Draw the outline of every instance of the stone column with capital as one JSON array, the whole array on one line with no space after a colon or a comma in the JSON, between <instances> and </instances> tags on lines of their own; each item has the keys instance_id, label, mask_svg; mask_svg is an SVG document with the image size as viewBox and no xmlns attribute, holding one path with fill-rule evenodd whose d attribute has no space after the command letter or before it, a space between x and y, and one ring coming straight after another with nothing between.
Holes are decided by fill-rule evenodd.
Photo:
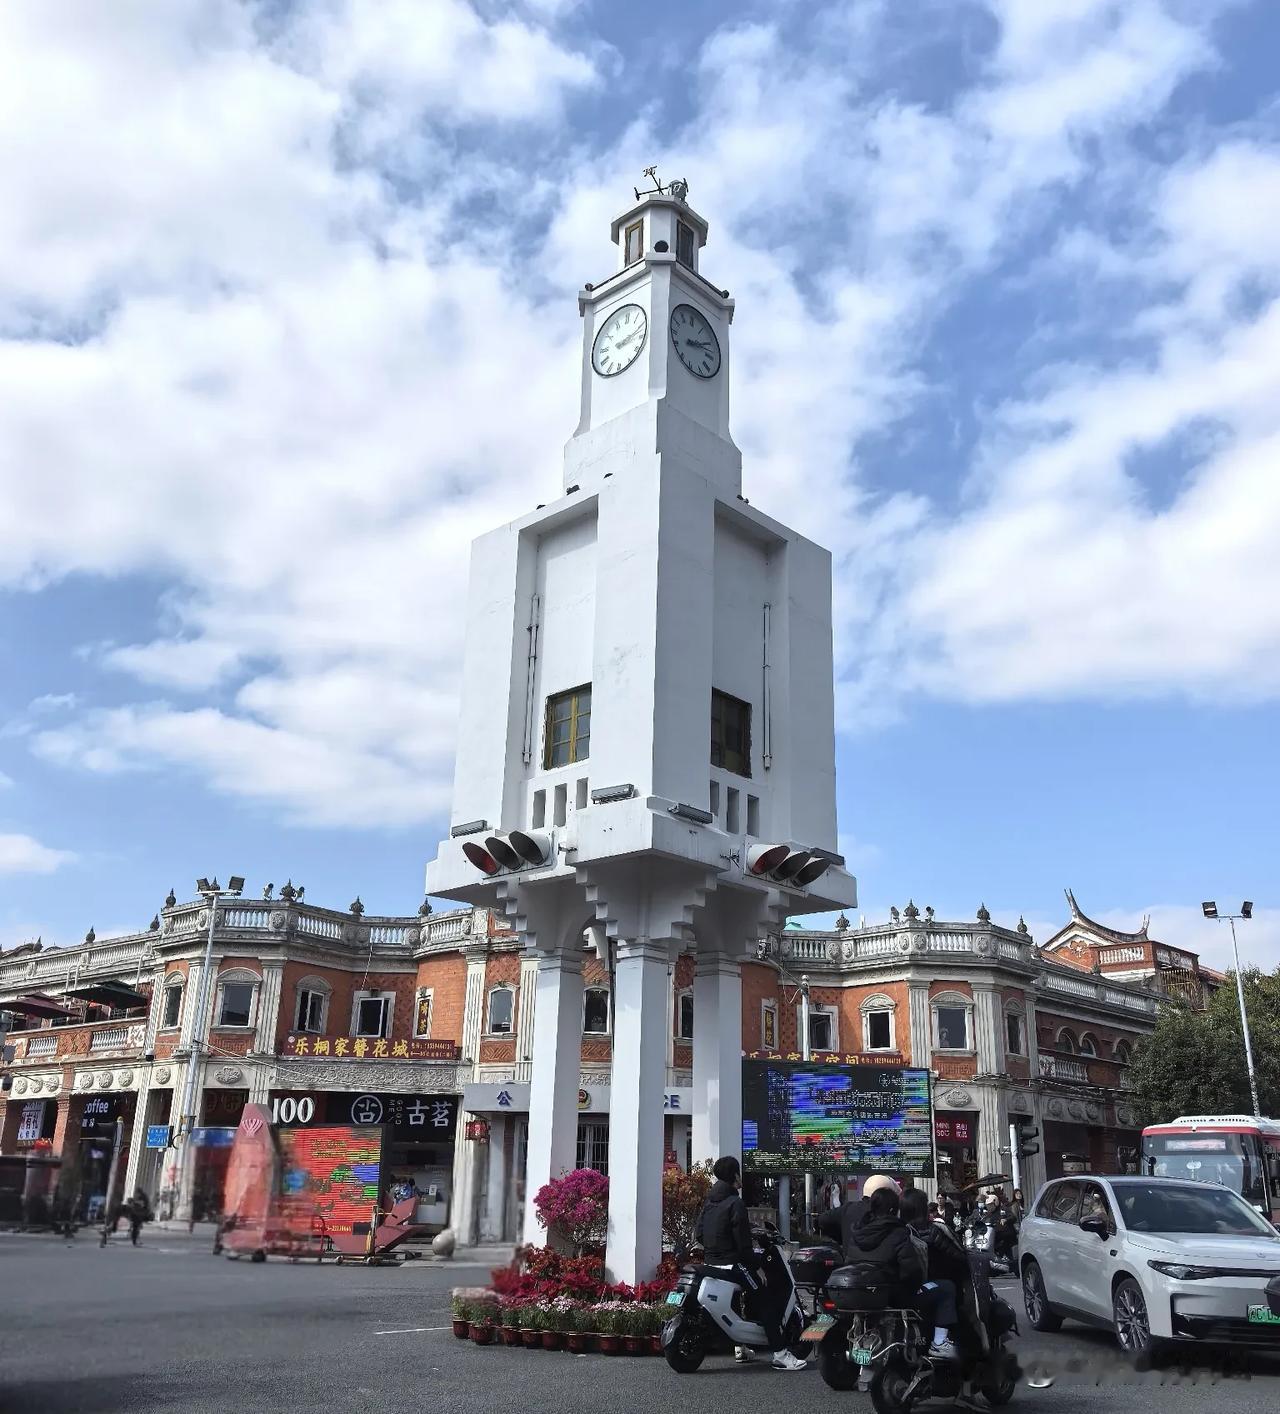
<instances>
[{"instance_id":1,"label":"stone column with capital","mask_svg":"<svg viewBox=\"0 0 1280 1414\"><path fill-rule=\"evenodd\" d=\"M916 1068L931 1068L932 1054L932 1030L929 1000L929 990L927 981L908 980L910 1048L909 1064Z\"/></svg>"},{"instance_id":2,"label":"stone column with capital","mask_svg":"<svg viewBox=\"0 0 1280 1414\"><path fill-rule=\"evenodd\" d=\"M1004 1041L1000 995L992 983L975 980L973 984L976 1064L978 1074L1001 1074L1004 1070Z\"/></svg>"},{"instance_id":3,"label":"stone column with capital","mask_svg":"<svg viewBox=\"0 0 1280 1414\"><path fill-rule=\"evenodd\" d=\"M487 935L479 935L476 926L477 911L472 920L473 935L462 945L467 964L462 1030L460 1044L463 1060L471 1063L469 1078L474 1081L479 1073L479 1058L484 1022L485 985L487 973ZM478 1240L480 1219L477 1202L479 1183L477 1145L466 1139L465 1123L459 1122L455 1139L450 1224L459 1243L470 1244Z\"/></svg>"},{"instance_id":4,"label":"stone column with capital","mask_svg":"<svg viewBox=\"0 0 1280 1414\"><path fill-rule=\"evenodd\" d=\"M976 1085L979 1114L978 1139L978 1163L980 1174L995 1173L1011 1174L1011 1157L1000 1150L1009 1146L1009 1127L1006 1086L1002 1083Z\"/></svg>"},{"instance_id":5,"label":"stone column with capital","mask_svg":"<svg viewBox=\"0 0 1280 1414\"><path fill-rule=\"evenodd\" d=\"M526 1197L523 1240L527 1244L542 1245L547 1239L535 1210L534 1197L543 1185L575 1167L578 1114L577 1100L580 1083L583 991L581 948L552 949L538 956L530 1091L526 1178ZM619 1041L615 1032L615 1058Z\"/></svg>"},{"instance_id":6,"label":"stone column with capital","mask_svg":"<svg viewBox=\"0 0 1280 1414\"><path fill-rule=\"evenodd\" d=\"M664 1096L666 1063L665 1004L672 947L668 942L642 939L618 943L615 971L615 1006L609 1147L610 1195L606 1264L611 1281L633 1284L650 1278L661 1259L661 1214L664 1149Z\"/></svg>"},{"instance_id":7,"label":"stone column with capital","mask_svg":"<svg viewBox=\"0 0 1280 1414\"><path fill-rule=\"evenodd\" d=\"M713 1161L726 1154L740 1157L742 1130L742 994L740 961L721 952L698 950L694 984L693 1093L693 1162Z\"/></svg>"}]
</instances>

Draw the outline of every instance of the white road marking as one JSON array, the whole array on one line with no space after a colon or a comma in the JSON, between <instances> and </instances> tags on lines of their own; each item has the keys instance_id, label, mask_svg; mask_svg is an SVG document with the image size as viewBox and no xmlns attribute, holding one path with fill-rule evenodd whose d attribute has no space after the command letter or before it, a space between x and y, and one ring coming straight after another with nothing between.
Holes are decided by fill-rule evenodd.
<instances>
[{"instance_id":1,"label":"white road marking","mask_svg":"<svg viewBox=\"0 0 1280 1414\"><path fill-rule=\"evenodd\" d=\"M438 1327L425 1327L394 1329L378 1331L373 1332L374 1335L384 1335L429 1332L439 1332L451 1329L451 1326L440 1326Z\"/></svg>"}]
</instances>

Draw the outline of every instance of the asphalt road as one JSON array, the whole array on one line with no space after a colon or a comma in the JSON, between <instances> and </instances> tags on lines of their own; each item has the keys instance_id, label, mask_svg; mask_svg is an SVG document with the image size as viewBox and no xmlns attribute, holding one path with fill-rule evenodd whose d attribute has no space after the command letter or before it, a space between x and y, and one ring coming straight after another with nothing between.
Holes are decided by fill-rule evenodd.
<instances>
[{"instance_id":1,"label":"asphalt road","mask_svg":"<svg viewBox=\"0 0 1280 1414\"><path fill-rule=\"evenodd\" d=\"M484 1283L485 1266L417 1263L395 1268L228 1261L181 1237L150 1230L138 1250L121 1241L103 1251L87 1232L70 1244L49 1236L0 1236L0 1410L5 1414L103 1414L107 1411L234 1411L446 1411L450 1414L524 1414L544 1410L580 1414L733 1409L735 1414L777 1414L787 1408L871 1407L865 1395L831 1393L813 1369L793 1375L711 1359L696 1376L677 1377L660 1358L629 1359L476 1347L455 1340L448 1328L450 1287ZM1111 1410L1205 1411L1227 1399L1234 1414L1273 1414L1280 1405L1280 1359L1254 1360L1250 1372L1226 1378L1207 1351L1190 1366L1140 1376L1125 1368L1106 1335L1069 1326L1056 1336L1029 1336L1018 1343L1022 1363L1057 1375L1049 1390L1020 1389L1014 1407L1052 1414L1091 1414Z\"/></svg>"}]
</instances>

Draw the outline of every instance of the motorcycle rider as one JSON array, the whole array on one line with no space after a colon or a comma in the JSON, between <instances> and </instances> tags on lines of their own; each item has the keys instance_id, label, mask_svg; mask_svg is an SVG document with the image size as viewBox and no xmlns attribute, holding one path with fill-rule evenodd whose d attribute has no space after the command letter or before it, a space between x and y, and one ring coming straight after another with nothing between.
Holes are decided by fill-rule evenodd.
<instances>
[{"instance_id":1,"label":"motorcycle rider","mask_svg":"<svg viewBox=\"0 0 1280 1414\"><path fill-rule=\"evenodd\" d=\"M760 1318L766 1308L766 1295L759 1273L759 1261L753 1245L748 1214L740 1193L741 1169L736 1157L725 1155L716 1161L711 1170L715 1179L694 1226L694 1240L703 1247L705 1265L730 1268L733 1279L752 1300L756 1308L755 1318L769 1331L769 1325ZM806 1369L807 1361L796 1356L781 1343L772 1353L772 1368L787 1371ZM748 1347L737 1346L734 1359L740 1363L749 1363L754 1356ZM769 1333L776 1339L779 1333L775 1329Z\"/></svg>"},{"instance_id":2,"label":"motorcycle rider","mask_svg":"<svg viewBox=\"0 0 1280 1414\"><path fill-rule=\"evenodd\" d=\"M900 1215L927 1250L927 1280L922 1292L921 1310L935 1323L931 1357L957 1360L959 1352L951 1338L951 1329L960 1321L962 1313L980 1349L985 1351L988 1344L977 1307L978 1301L968 1255L958 1239L942 1221L929 1218L927 1201L922 1193L910 1193L903 1196Z\"/></svg>"}]
</instances>

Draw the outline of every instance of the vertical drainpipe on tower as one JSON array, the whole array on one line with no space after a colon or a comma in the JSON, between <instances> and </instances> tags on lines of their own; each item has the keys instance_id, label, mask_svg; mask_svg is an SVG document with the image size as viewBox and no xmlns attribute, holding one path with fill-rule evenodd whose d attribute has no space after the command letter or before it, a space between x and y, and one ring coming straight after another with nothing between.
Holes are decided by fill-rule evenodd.
<instances>
[{"instance_id":1,"label":"vertical drainpipe on tower","mask_svg":"<svg viewBox=\"0 0 1280 1414\"><path fill-rule=\"evenodd\" d=\"M770 651L771 647L771 604L767 602L763 605L762 645L762 761L764 770L770 770L772 761L771 673Z\"/></svg>"}]
</instances>

